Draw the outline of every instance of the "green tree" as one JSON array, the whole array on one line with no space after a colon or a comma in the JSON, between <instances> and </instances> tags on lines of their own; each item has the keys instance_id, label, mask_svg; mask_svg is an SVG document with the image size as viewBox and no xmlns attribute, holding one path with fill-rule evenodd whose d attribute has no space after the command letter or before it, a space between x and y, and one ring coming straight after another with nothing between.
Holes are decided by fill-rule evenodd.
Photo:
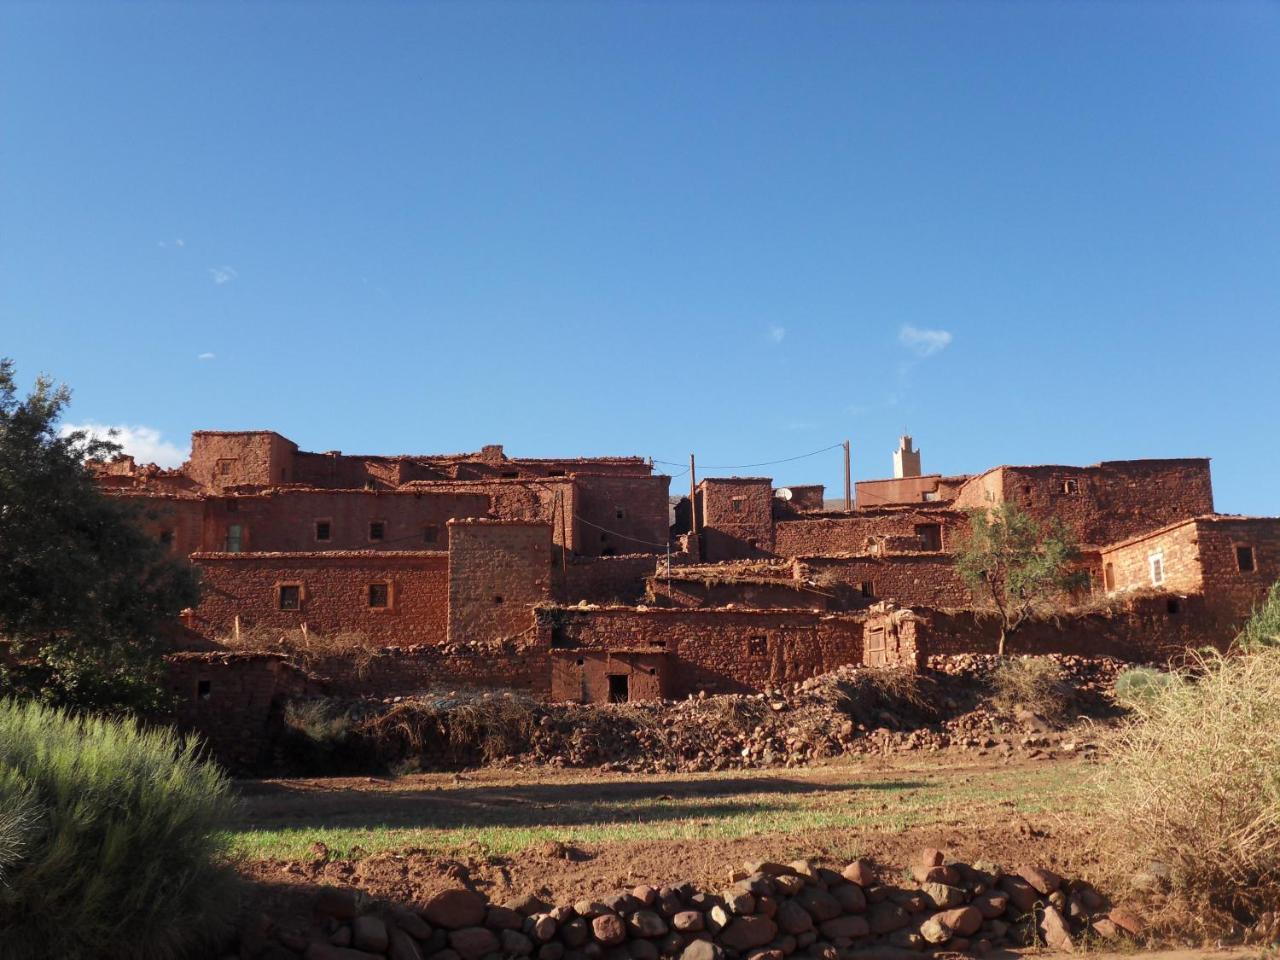
<instances>
[{"instance_id":1,"label":"green tree","mask_svg":"<svg viewBox=\"0 0 1280 960\"><path fill-rule=\"evenodd\" d=\"M129 501L101 494L86 463L118 454L118 446L75 431L60 437L57 423L70 398L70 390L42 375L26 398L19 398L12 360L0 360L0 692L76 706L154 708L161 702L162 632L182 610L198 601L198 582L192 570L171 560L162 546L144 531L147 513Z\"/></svg>"},{"instance_id":2,"label":"green tree","mask_svg":"<svg viewBox=\"0 0 1280 960\"><path fill-rule=\"evenodd\" d=\"M1087 583L1087 573L1074 568L1080 552L1070 533L1058 518L1045 526L1012 504L1004 503L994 510L969 510L970 533L959 547L956 562L961 577L976 597L988 596L1000 622L998 653L1004 657L1007 639L1032 616L1049 611L1069 593Z\"/></svg>"},{"instance_id":3,"label":"green tree","mask_svg":"<svg viewBox=\"0 0 1280 960\"><path fill-rule=\"evenodd\" d=\"M1280 582L1273 584L1262 604L1255 608L1250 618L1245 624L1235 642L1241 647L1248 650L1266 646L1280 646Z\"/></svg>"}]
</instances>

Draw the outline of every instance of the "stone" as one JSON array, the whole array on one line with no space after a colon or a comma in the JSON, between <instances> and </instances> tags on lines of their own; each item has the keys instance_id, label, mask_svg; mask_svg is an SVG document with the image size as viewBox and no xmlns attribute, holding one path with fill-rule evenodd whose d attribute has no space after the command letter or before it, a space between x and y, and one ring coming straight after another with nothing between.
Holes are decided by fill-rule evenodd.
<instances>
[{"instance_id":1,"label":"stone","mask_svg":"<svg viewBox=\"0 0 1280 960\"><path fill-rule=\"evenodd\" d=\"M454 950L446 948L441 949L430 953L427 960L461 960L459 954Z\"/></svg>"},{"instance_id":2,"label":"stone","mask_svg":"<svg viewBox=\"0 0 1280 960\"><path fill-rule=\"evenodd\" d=\"M735 888L727 891L722 895L726 908L731 912L738 915L748 915L755 912L755 906L756 898L750 891L742 888Z\"/></svg>"},{"instance_id":3,"label":"stone","mask_svg":"<svg viewBox=\"0 0 1280 960\"><path fill-rule=\"evenodd\" d=\"M775 919L781 929L791 934L801 934L813 928L813 918L809 912L791 899L780 903Z\"/></svg>"},{"instance_id":4,"label":"stone","mask_svg":"<svg viewBox=\"0 0 1280 960\"><path fill-rule=\"evenodd\" d=\"M415 939L401 927L397 926L392 928L389 933L389 954L390 960L422 960L422 953Z\"/></svg>"},{"instance_id":5,"label":"stone","mask_svg":"<svg viewBox=\"0 0 1280 960\"><path fill-rule=\"evenodd\" d=\"M945 910L960 906L965 902L966 896L965 891L957 887L936 883L927 883L921 886L921 892L929 903L934 909Z\"/></svg>"},{"instance_id":6,"label":"stone","mask_svg":"<svg viewBox=\"0 0 1280 960\"><path fill-rule=\"evenodd\" d=\"M1045 906L1041 922L1041 929L1047 946L1051 949L1066 952L1074 951L1074 942L1067 921L1056 907Z\"/></svg>"},{"instance_id":7,"label":"stone","mask_svg":"<svg viewBox=\"0 0 1280 960\"><path fill-rule=\"evenodd\" d=\"M848 913L864 913L868 907L865 895L860 887L856 885L845 883L831 889L831 894L837 901L842 909Z\"/></svg>"},{"instance_id":8,"label":"stone","mask_svg":"<svg viewBox=\"0 0 1280 960\"><path fill-rule=\"evenodd\" d=\"M564 946L561 942L555 941L544 943L538 950L537 956L538 960L563 960L566 951Z\"/></svg>"},{"instance_id":9,"label":"stone","mask_svg":"<svg viewBox=\"0 0 1280 960\"><path fill-rule=\"evenodd\" d=\"M779 893L789 896L794 896L800 892L806 886L806 882L804 878L795 874L786 874L774 878L774 883L775 887Z\"/></svg>"},{"instance_id":10,"label":"stone","mask_svg":"<svg viewBox=\"0 0 1280 960\"><path fill-rule=\"evenodd\" d=\"M628 924L634 936L645 938L664 936L668 931L667 923L656 912L649 910L638 910L629 917Z\"/></svg>"},{"instance_id":11,"label":"stone","mask_svg":"<svg viewBox=\"0 0 1280 960\"><path fill-rule=\"evenodd\" d=\"M775 916L778 908L778 901L772 897L767 896L757 897L756 908L756 913L766 916L771 918Z\"/></svg>"},{"instance_id":12,"label":"stone","mask_svg":"<svg viewBox=\"0 0 1280 960\"><path fill-rule=\"evenodd\" d=\"M819 922L837 917L841 912L840 904L830 893L817 887L808 887L793 899L794 901L808 911L815 920Z\"/></svg>"},{"instance_id":13,"label":"stone","mask_svg":"<svg viewBox=\"0 0 1280 960\"><path fill-rule=\"evenodd\" d=\"M554 939L558 926L556 920L548 914L532 916L531 931L534 939L541 943L547 943Z\"/></svg>"},{"instance_id":14,"label":"stone","mask_svg":"<svg viewBox=\"0 0 1280 960\"><path fill-rule=\"evenodd\" d=\"M1132 909L1122 906L1111 909L1107 917L1116 927L1134 937L1140 936L1145 929L1146 925L1142 917Z\"/></svg>"},{"instance_id":15,"label":"stone","mask_svg":"<svg viewBox=\"0 0 1280 960\"><path fill-rule=\"evenodd\" d=\"M356 917L352 923L353 945L357 949L373 953L384 953L389 944L389 937L386 923L379 917L368 915Z\"/></svg>"},{"instance_id":16,"label":"stone","mask_svg":"<svg viewBox=\"0 0 1280 960\"><path fill-rule=\"evenodd\" d=\"M424 941L430 938L432 934L432 928L416 912L400 905L393 905L388 911L396 927L415 939Z\"/></svg>"},{"instance_id":17,"label":"stone","mask_svg":"<svg viewBox=\"0 0 1280 960\"><path fill-rule=\"evenodd\" d=\"M489 954L498 952L500 948L500 941L494 932L482 926L470 926L451 930L449 934L449 944L462 960L480 960Z\"/></svg>"},{"instance_id":18,"label":"stone","mask_svg":"<svg viewBox=\"0 0 1280 960\"><path fill-rule=\"evenodd\" d=\"M605 945L610 946L622 943L626 938L626 930L621 918L615 914L602 914L594 918L591 923L592 933L596 940Z\"/></svg>"},{"instance_id":19,"label":"stone","mask_svg":"<svg viewBox=\"0 0 1280 960\"><path fill-rule=\"evenodd\" d=\"M312 941L308 946L304 956L306 960L373 960L380 957L380 955L319 941Z\"/></svg>"},{"instance_id":20,"label":"stone","mask_svg":"<svg viewBox=\"0 0 1280 960\"><path fill-rule=\"evenodd\" d=\"M525 916L548 913L553 907L532 893L528 893L509 899L502 905Z\"/></svg>"},{"instance_id":21,"label":"stone","mask_svg":"<svg viewBox=\"0 0 1280 960\"><path fill-rule=\"evenodd\" d=\"M686 946L680 955L680 960L724 960L724 952L720 946L708 940L695 939Z\"/></svg>"},{"instance_id":22,"label":"stone","mask_svg":"<svg viewBox=\"0 0 1280 960\"><path fill-rule=\"evenodd\" d=\"M669 919L673 917L678 913L683 912L686 908L674 891L665 891L659 894L658 900L656 905L659 913L663 916Z\"/></svg>"},{"instance_id":23,"label":"stone","mask_svg":"<svg viewBox=\"0 0 1280 960\"><path fill-rule=\"evenodd\" d=\"M1022 866L1017 871L1017 875L1032 887L1035 891L1043 896L1048 896L1058 891L1062 884L1061 878L1056 874L1046 869L1033 866Z\"/></svg>"},{"instance_id":24,"label":"stone","mask_svg":"<svg viewBox=\"0 0 1280 960\"><path fill-rule=\"evenodd\" d=\"M723 905L716 904L706 914L706 927L714 933L718 932L726 926L733 917Z\"/></svg>"},{"instance_id":25,"label":"stone","mask_svg":"<svg viewBox=\"0 0 1280 960\"><path fill-rule=\"evenodd\" d=\"M924 848L920 853L917 859L917 864L926 868L930 868L942 865L945 860L945 856L943 852L935 848Z\"/></svg>"},{"instance_id":26,"label":"stone","mask_svg":"<svg viewBox=\"0 0 1280 960\"><path fill-rule=\"evenodd\" d=\"M913 877L919 883L939 883L952 886L959 886L964 882L959 870L954 867L945 865L929 867L917 864L912 870Z\"/></svg>"},{"instance_id":27,"label":"stone","mask_svg":"<svg viewBox=\"0 0 1280 960\"><path fill-rule=\"evenodd\" d=\"M764 916L737 916L719 933L719 940L726 947L741 951L765 945L775 938L778 928L774 921Z\"/></svg>"},{"instance_id":28,"label":"stone","mask_svg":"<svg viewBox=\"0 0 1280 960\"><path fill-rule=\"evenodd\" d=\"M1121 935L1120 928L1112 921L1108 918L1102 918L1090 924L1092 929L1099 937L1105 940L1111 940L1118 939Z\"/></svg>"},{"instance_id":29,"label":"stone","mask_svg":"<svg viewBox=\"0 0 1280 960\"><path fill-rule=\"evenodd\" d=\"M581 900L574 903L574 910L577 915L588 920L593 919L598 916L612 912L610 907L599 901Z\"/></svg>"},{"instance_id":30,"label":"stone","mask_svg":"<svg viewBox=\"0 0 1280 960\"><path fill-rule=\"evenodd\" d=\"M671 918L671 923L675 930L682 932L697 932L703 930L705 925L702 913L690 910L676 912Z\"/></svg>"},{"instance_id":31,"label":"stone","mask_svg":"<svg viewBox=\"0 0 1280 960\"><path fill-rule=\"evenodd\" d=\"M352 943L352 931L350 925L342 925L332 932L329 938L329 943L334 946L349 947Z\"/></svg>"},{"instance_id":32,"label":"stone","mask_svg":"<svg viewBox=\"0 0 1280 960\"><path fill-rule=\"evenodd\" d=\"M981 912L975 907L971 905L945 911L935 915L935 919L946 925L954 934L966 937L970 937L977 933L982 926L984 918Z\"/></svg>"},{"instance_id":33,"label":"stone","mask_svg":"<svg viewBox=\"0 0 1280 960\"><path fill-rule=\"evenodd\" d=\"M633 960L658 960L660 953L659 947L651 940L641 939L628 941L626 949L627 955Z\"/></svg>"},{"instance_id":34,"label":"stone","mask_svg":"<svg viewBox=\"0 0 1280 960\"><path fill-rule=\"evenodd\" d=\"M318 893L314 905L315 914L343 921L352 920L358 915L365 899L360 892L354 889L330 887L322 887Z\"/></svg>"},{"instance_id":35,"label":"stone","mask_svg":"<svg viewBox=\"0 0 1280 960\"><path fill-rule=\"evenodd\" d=\"M1000 888L1008 897L1014 909L1023 914L1031 912L1040 898L1036 891L1024 880L1019 877L1006 876L1000 880Z\"/></svg>"},{"instance_id":36,"label":"stone","mask_svg":"<svg viewBox=\"0 0 1280 960\"><path fill-rule=\"evenodd\" d=\"M498 930L521 930L523 925L523 916L515 910L501 906L490 906L486 913L484 924L488 928Z\"/></svg>"},{"instance_id":37,"label":"stone","mask_svg":"<svg viewBox=\"0 0 1280 960\"><path fill-rule=\"evenodd\" d=\"M875 872L870 862L864 859L857 859L846 866L842 873L843 877L853 883L857 884L861 887L867 887L875 884Z\"/></svg>"},{"instance_id":38,"label":"stone","mask_svg":"<svg viewBox=\"0 0 1280 960\"><path fill-rule=\"evenodd\" d=\"M920 935L926 942L936 945L947 943L953 937L953 931L940 919L940 915L936 914L927 918L921 925L919 931Z\"/></svg>"},{"instance_id":39,"label":"stone","mask_svg":"<svg viewBox=\"0 0 1280 960\"><path fill-rule=\"evenodd\" d=\"M887 934L904 927L911 921L908 914L901 906L889 901L884 901L870 906L866 915L871 931L877 934Z\"/></svg>"},{"instance_id":40,"label":"stone","mask_svg":"<svg viewBox=\"0 0 1280 960\"><path fill-rule=\"evenodd\" d=\"M590 936L590 929L586 920L581 917L573 917L561 925L561 938L568 947L573 948L580 947L587 943Z\"/></svg>"},{"instance_id":41,"label":"stone","mask_svg":"<svg viewBox=\"0 0 1280 960\"><path fill-rule=\"evenodd\" d=\"M657 890L651 886L647 885L641 885L636 887L631 891L631 895L645 907L653 906L657 899Z\"/></svg>"},{"instance_id":42,"label":"stone","mask_svg":"<svg viewBox=\"0 0 1280 960\"><path fill-rule=\"evenodd\" d=\"M531 939L522 933L505 927L500 932L499 938L503 954L507 957L521 957L528 956L533 953L534 945Z\"/></svg>"},{"instance_id":43,"label":"stone","mask_svg":"<svg viewBox=\"0 0 1280 960\"><path fill-rule=\"evenodd\" d=\"M430 924L450 930L456 930L468 927L478 927L483 924L486 913L486 903L478 893L462 888L456 888L440 892L427 903L423 911L424 917Z\"/></svg>"},{"instance_id":44,"label":"stone","mask_svg":"<svg viewBox=\"0 0 1280 960\"><path fill-rule=\"evenodd\" d=\"M993 919L1002 916L1007 908L1009 901L1008 895L1000 892L988 892L979 895L974 898L972 905L978 909L984 918Z\"/></svg>"},{"instance_id":45,"label":"stone","mask_svg":"<svg viewBox=\"0 0 1280 960\"><path fill-rule=\"evenodd\" d=\"M870 933L870 927L866 918L862 916L843 916L822 922L819 927L821 934L825 937L832 940L839 938L855 938L865 936Z\"/></svg>"}]
</instances>

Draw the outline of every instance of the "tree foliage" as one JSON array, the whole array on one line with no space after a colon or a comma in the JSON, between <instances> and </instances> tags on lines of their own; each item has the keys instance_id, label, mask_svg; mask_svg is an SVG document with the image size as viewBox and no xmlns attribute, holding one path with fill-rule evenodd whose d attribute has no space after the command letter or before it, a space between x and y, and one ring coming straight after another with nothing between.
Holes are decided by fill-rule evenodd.
<instances>
[{"instance_id":1,"label":"tree foliage","mask_svg":"<svg viewBox=\"0 0 1280 960\"><path fill-rule=\"evenodd\" d=\"M12 360L0 361L0 691L71 705L149 708L158 705L163 630L182 610L198 601L198 586L194 573L170 559L162 546L145 531L146 512L126 500L101 494L86 462L111 458L120 448L77 431L60 436L57 423L71 396L67 388L41 376L28 396L19 397Z\"/></svg>"},{"instance_id":2,"label":"tree foliage","mask_svg":"<svg viewBox=\"0 0 1280 960\"><path fill-rule=\"evenodd\" d=\"M1242 629L1236 641L1239 646L1247 650L1263 647L1271 647L1280 646L1280 582L1273 584L1262 604L1256 608Z\"/></svg>"},{"instance_id":3,"label":"tree foliage","mask_svg":"<svg viewBox=\"0 0 1280 960\"><path fill-rule=\"evenodd\" d=\"M1071 534L1057 517L1046 526L1011 503L1003 503L992 511L977 509L969 511L970 533L959 548L956 561L959 574L976 597L988 597L1000 621L999 654L1004 655L1007 637L1032 617L1052 609L1067 594L1087 582L1087 574L1074 568L1080 553Z\"/></svg>"}]
</instances>

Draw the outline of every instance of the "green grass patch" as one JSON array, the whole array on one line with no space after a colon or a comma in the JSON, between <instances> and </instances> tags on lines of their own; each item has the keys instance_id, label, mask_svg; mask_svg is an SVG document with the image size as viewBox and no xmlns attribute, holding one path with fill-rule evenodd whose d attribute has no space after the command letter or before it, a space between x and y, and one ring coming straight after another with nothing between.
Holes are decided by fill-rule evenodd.
<instances>
[{"instance_id":1,"label":"green grass patch","mask_svg":"<svg viewBox=\"0 0 1280 960\"><path fill-rule=\"evenodd\" d=\"M311 818L301 797L296 818L272 809L270 823L254 823L254 804L250 801L247 821L228 838L234 853L248 859L305 859L315 841L323 842L335 856L346 858L385 852L421 851L438 856L464 852L510 855L553 841L578 845L610 844L689 839L733 839L771 835L801 835L847 828L899 831L918 826L968 821L977 814L996 819L1007 813L1036 814L1067 809L1079 799L1082 777L1075 768L1047 767L1042 769L958 774L898 774L878 777L850 772L848 776L808 779L802 774L723 780L696 777L647 781L639 796L627 783L624 796L610 797L612 782L538 784L530 787L491 787L352 793L355 803L345 812L334 797L335 813Z\"/></svg>"}]
</instances>

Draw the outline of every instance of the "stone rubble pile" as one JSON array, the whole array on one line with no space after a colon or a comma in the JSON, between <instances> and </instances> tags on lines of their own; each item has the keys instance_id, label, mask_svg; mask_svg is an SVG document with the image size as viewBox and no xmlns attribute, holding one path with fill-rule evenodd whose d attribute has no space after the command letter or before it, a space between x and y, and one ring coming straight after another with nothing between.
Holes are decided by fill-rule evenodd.
<instances>
[{"instance_id":1,"label":"stone rubble pile","mask_svg":"<svg viewBox=\"0 0 1280 960\"><path fill-rule=\"evenodd\" d=\"M803 860L785 864L754 861L730 875L728 887L715 895L690 885L637 887L609 898L554 907L530 895L498 906L474 891L458 887L438 894L422 907L368 902L357 890L324 887L317 899L310 929L277 927L265 919L241 939L240 960L501 960L508 957L547 960L783 960L791 956L816 960L886 960L942 953L986 954L996 947L1041 945L1068 952L1088 941L1133 939L1143 934L1143 919L1127 908L1109 909L1105 899L1087 883L1067 881L1045 868L1026 866L1007 874L993 866L949 861L940 850L925 849L911 869L912 886L884 883L870 862L857 860L838 872Z\"/></svg>"}]
</instances>

